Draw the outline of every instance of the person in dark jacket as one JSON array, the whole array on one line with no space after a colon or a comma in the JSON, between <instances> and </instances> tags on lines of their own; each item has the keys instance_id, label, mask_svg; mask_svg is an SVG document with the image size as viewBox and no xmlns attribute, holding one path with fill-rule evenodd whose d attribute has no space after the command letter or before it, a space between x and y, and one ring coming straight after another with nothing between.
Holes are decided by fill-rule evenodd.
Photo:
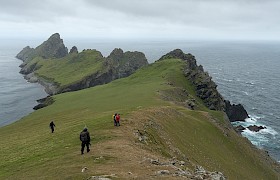
<instances>
[{"instance_id":1,"label":"person in dark jacket","mask_svg":"<svg viewBox=\"0 0 280 180\"><path fill-rule=\"evenodd\" d=\"M112 119L113 117L114 125L115 126L117 126L116 117L117 113L115 113L114 115L113 113Z\"/></svg>"},{"instance_id":2,"label":"person in dark jacket","mask_svg":"<svg viewBox=\"0 0 280 180\"><path fill-rule=\"evenodd\" d=\"M81 154L84 154L84 149L86 145L87 147L87 152L91 151L90 150L89 145L90 147L90 135L87 129L88 128L84 128L82 132L80 134L80 139L82 143L81 144Z\"/></svg>"},{"instance_id":3,"label":"person in dark jacket","mask_svg":"<svg viewBox=\"0 0 280 180\"><path fill-rule=\"evenodd\" d=\"M54 130L55 125L53 121L51 121L49 125L49 126L51 129L51 130L53 134Z\"/></svg>"}]
</instances>

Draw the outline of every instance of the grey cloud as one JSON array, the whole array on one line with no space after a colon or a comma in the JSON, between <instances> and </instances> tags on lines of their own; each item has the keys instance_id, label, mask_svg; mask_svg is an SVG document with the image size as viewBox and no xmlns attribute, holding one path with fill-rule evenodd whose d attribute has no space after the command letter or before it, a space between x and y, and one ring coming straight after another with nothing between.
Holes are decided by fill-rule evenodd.
<instances>
[{"instance_id":1,"label":"grey cloud","mask_svg":"<svg viewBox=\"0 0 280 180\"><path fill-rule=\"evenodd\" d=\"M275 36L279 36L280 28L279 22L280 12L278 7L280 7L280 1L274 0L268 0L264 1L258 0L172 0L90 0L42 0L38 1L34 0L12 0L6 1L0 0L0 26L5 28L0 29L0 36L5 31L8 35L10 30L16 34L18 28L25 29L25 33L40 32L50 33L50 31L61 32L85 36L94 34L103 37L119 36L136 37L164 37L168 36L185 37L221 37L225 38L235 36L242 38L255 37L260 35L270 37Z\"/></svg>"},{"instance_id":2,"label":"grey cloud","mask_svg":"<svg viewBox=\"0 0 280 180\"><path fill-rule=\"evenodd\" d=\"M66 3L72 1L58 0L60 1L54 0L42 0L38 1L34 0L10 0L5 2L1 1L0 4L0 14L1 14L0 18L1 20L12 21L37 22L42 22L46 21L48 22L52 21L58 17L69 16L75 14L75 10L74 6L68 6L71 5Z\"/></svg>"},{"instance_id":3,"label":"grey cloud","mask_svg":"<svg viewBox=\"0 0 280 180\"><path fill-rule=\"evenodd\" d=\"M279 10L275 8L280 6L279 1L273 0L264 1L248 0L247 1L241 0L234 1L218 0L211 0L213 1L205 0L152 0L154 1L146 0L131 0L127 1L121 0L86 0L87 3L95 7L100 7L109 10L125 14L128 16L139 18L143 18L147 20L159 19L171 22L186 23L184 24L190 23L191 25L206 26L208 27L212 25L215 26L216 24L221 25L228 26L240 24L246 24L261 21L266 21L268 17L270 21L277 21L280 14Z\"/></svg>"}]
</instances>

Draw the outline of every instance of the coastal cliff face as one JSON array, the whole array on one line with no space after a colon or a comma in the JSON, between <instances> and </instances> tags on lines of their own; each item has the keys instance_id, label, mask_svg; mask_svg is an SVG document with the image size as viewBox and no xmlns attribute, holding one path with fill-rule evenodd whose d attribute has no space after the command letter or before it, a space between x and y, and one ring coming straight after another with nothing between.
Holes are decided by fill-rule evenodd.
<instances>
[{"instance_id":1,"label":"coastal cliff face","mask_svg":"<svg viewBox=\"0 0 280 180\"><path fill-rule=\"evenodd\" d=\"M248 118L248 114L245 109L241 104L237 105L231 104L228 100L226 101L218 91L217 86L213 80L212 82L212 77L205 71L201 65L197 65L195 57L192 55L183 53L183 51L179 49L175 49L160 58L160 60L168 59L172 58L185 60L186 64L184 70L184 74L187 79L192 83L195 89L197 96L204 102L205 106L212 110L222 111L226 112L228 117L231 122L236 121L243 121Z\"/></svg>"},{"instance_id":2,"label":"coastal cliff face","mask_svg":"<svg viewBox=\"0 0 280 180\"><path fill-rule=\"evenodd\" d=\"M16 57L19 59L23 60L24 62L30 60L31 60L36 57L42 57L43 59L54 58L60 58L64 57L68 54L68 50L65 46L62 39L61 39L59 34L57 33L56 33L51 36L50 36L48 40L44 42L40 45L34 49L29 47L30 46L25 47L22 51L18 53Z\"/></svg>"},{"instance_id":3,"label":"coastal cliff face","mask_svg":"<svg viewBox=\"0 0 280 180\"><path fill-rule=\"evenodd\" d=\"M16 56L16 58L17 58L25 62L25 61L34 56L35 52L34 48L30 48L29 46L25 46L27 47L23 48L23 50L19 52Z\"/></svg>"},{"instance_id":4,"label":"coastal cliff face","mask_svg":"<svg viewBox=\"0 0 280 180\"><path fill-rule=\"evenodd\" d=\"M65 92L74 91L107 83L117 79L129 76L138 69L149 64L144 54L140 52L124 52L120 49L114 49L110 55L106 58L103 57L101 53L95 50L85 50L79 53L77 47L73 46L68 55L68 51L58 33L51 35L51 37L35 49L28 47L24 48L16 57L24 61L20 66L23 69L19 72L25 75L25 78L32 82L38 82L46 87L46 92L51 95ZM74 76L71 69L76 69L75 73L77 78L75 78L71 81L72 76ZM67 79L61 79L62 75L63 74L70 77ZM43 61L49 62L47 64Z\"/></svg>"}]
</instances>

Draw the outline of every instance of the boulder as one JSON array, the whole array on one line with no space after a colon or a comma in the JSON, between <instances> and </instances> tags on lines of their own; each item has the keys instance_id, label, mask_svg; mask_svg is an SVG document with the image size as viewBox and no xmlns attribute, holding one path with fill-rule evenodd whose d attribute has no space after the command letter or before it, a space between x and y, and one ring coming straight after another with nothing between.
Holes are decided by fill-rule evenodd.
<instances>
[{"instance_id":1,"label":"boulder","mask_svg":"<svg viewBox=\"0 0 280 180\"><path fill-rule=\"evenodd\" d=\"M155 173L158 175L169 175L170 173L170 171L166 170L160 170Z\"/></svg>"},{"instance_id":2,"label":"boulder","mask_svg":"<svg viewBox=\"0 0 280 180\"><path fill-rule=\"evenodd\" d=\"M73 46L70 51L69 54L71 54L76 53L77 55L78 51L78 50L76 46Z\"/></svg>"},{"instance_id":3,"label":"boulder","mask_svg":"<svg viewBox=\"0 0 280 180\"><path fill-rule=\"evenodd\" d=\"M40 103L33 108L35 110L37 110L43 108L52 104L53 102L54 104L54 100L51 96L47 96L47 97L37 100L38 103Z\"/></svg>"},{"instance_id":4,"label":"boulder","mask_svg":"<svg viewBox=\"0 0 280 180\"><path fill-rule=\"evenodd\" d=\"M246 129L246 128L241 125L240 125L236 127L234 127L234 128L236 132L241 133Z\"/></svg>"},{"instance_id":5,"label":"boulder","mask_svg":"<svg viewBox=\"0 0 280 180\"><path fill-rule=\"evenodd\" d=\"M234 105L236 104L231 104L230 101L226 100L225 101L225 111L230 121L230 122L241 121L245 121L246 118L249 118L248 114L244 107L242 107L244 106L240 104Z\"/></svg>"},{"instance_id":6,"label":"boulder","mask_svg":"<svg viewBox=\"0 0 280 180\"><path fill-rule=\"evenodd\" d=\"M258 132L263 129L267 129L266 128L265 126L261 126L251 125L247 127L250 131L257 132Z\"/></svg>"}]
</instances>

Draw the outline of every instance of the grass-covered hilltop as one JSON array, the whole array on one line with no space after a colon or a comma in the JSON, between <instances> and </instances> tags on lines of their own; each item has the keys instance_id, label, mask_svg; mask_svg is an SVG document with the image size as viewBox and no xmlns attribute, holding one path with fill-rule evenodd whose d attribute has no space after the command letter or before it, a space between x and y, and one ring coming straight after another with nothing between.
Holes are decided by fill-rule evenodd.
<instances>
[{"instance_id":1,"label":"grass-covered hilltop","mask_svg":"<svg viewBox=\"0 0 280 180\"><path fill-rule=\"evenodd\" d=\"M13 124L0 128L1 144L0 155L0 179L140 179L197 179L276 180L280 178L279 165L269 157L267 153L257 149L245 138L235 132L230 123L228 116L232 119L240 119L248 116L239 105L232 105L221 96L210 76L204 71L202 66L198 66L194 56L185 53L177 49L165 55L154 63L148 64L144 54L139 52L124 52L120 49L115 49L108 57L104 57L97 50L85 50L79 53L75 47L69 53L58 34L54 34L50 39L34 49L27 47L16 56L24 61L21 72L25 74L29 80L39 82L47 87L50 94L57 94L52 96L53 103L32 113ZM90 152L81 156L79 134L86 125L92 137ZM121 114L121 126L115 127L111 116L117 112ZM48 125L53 120L56 126L55 132L51 133ZM49 41L54 35L57 42L53 43ZM47 54L43 49L50 50Z\"/></svg>"}]
</instances>

